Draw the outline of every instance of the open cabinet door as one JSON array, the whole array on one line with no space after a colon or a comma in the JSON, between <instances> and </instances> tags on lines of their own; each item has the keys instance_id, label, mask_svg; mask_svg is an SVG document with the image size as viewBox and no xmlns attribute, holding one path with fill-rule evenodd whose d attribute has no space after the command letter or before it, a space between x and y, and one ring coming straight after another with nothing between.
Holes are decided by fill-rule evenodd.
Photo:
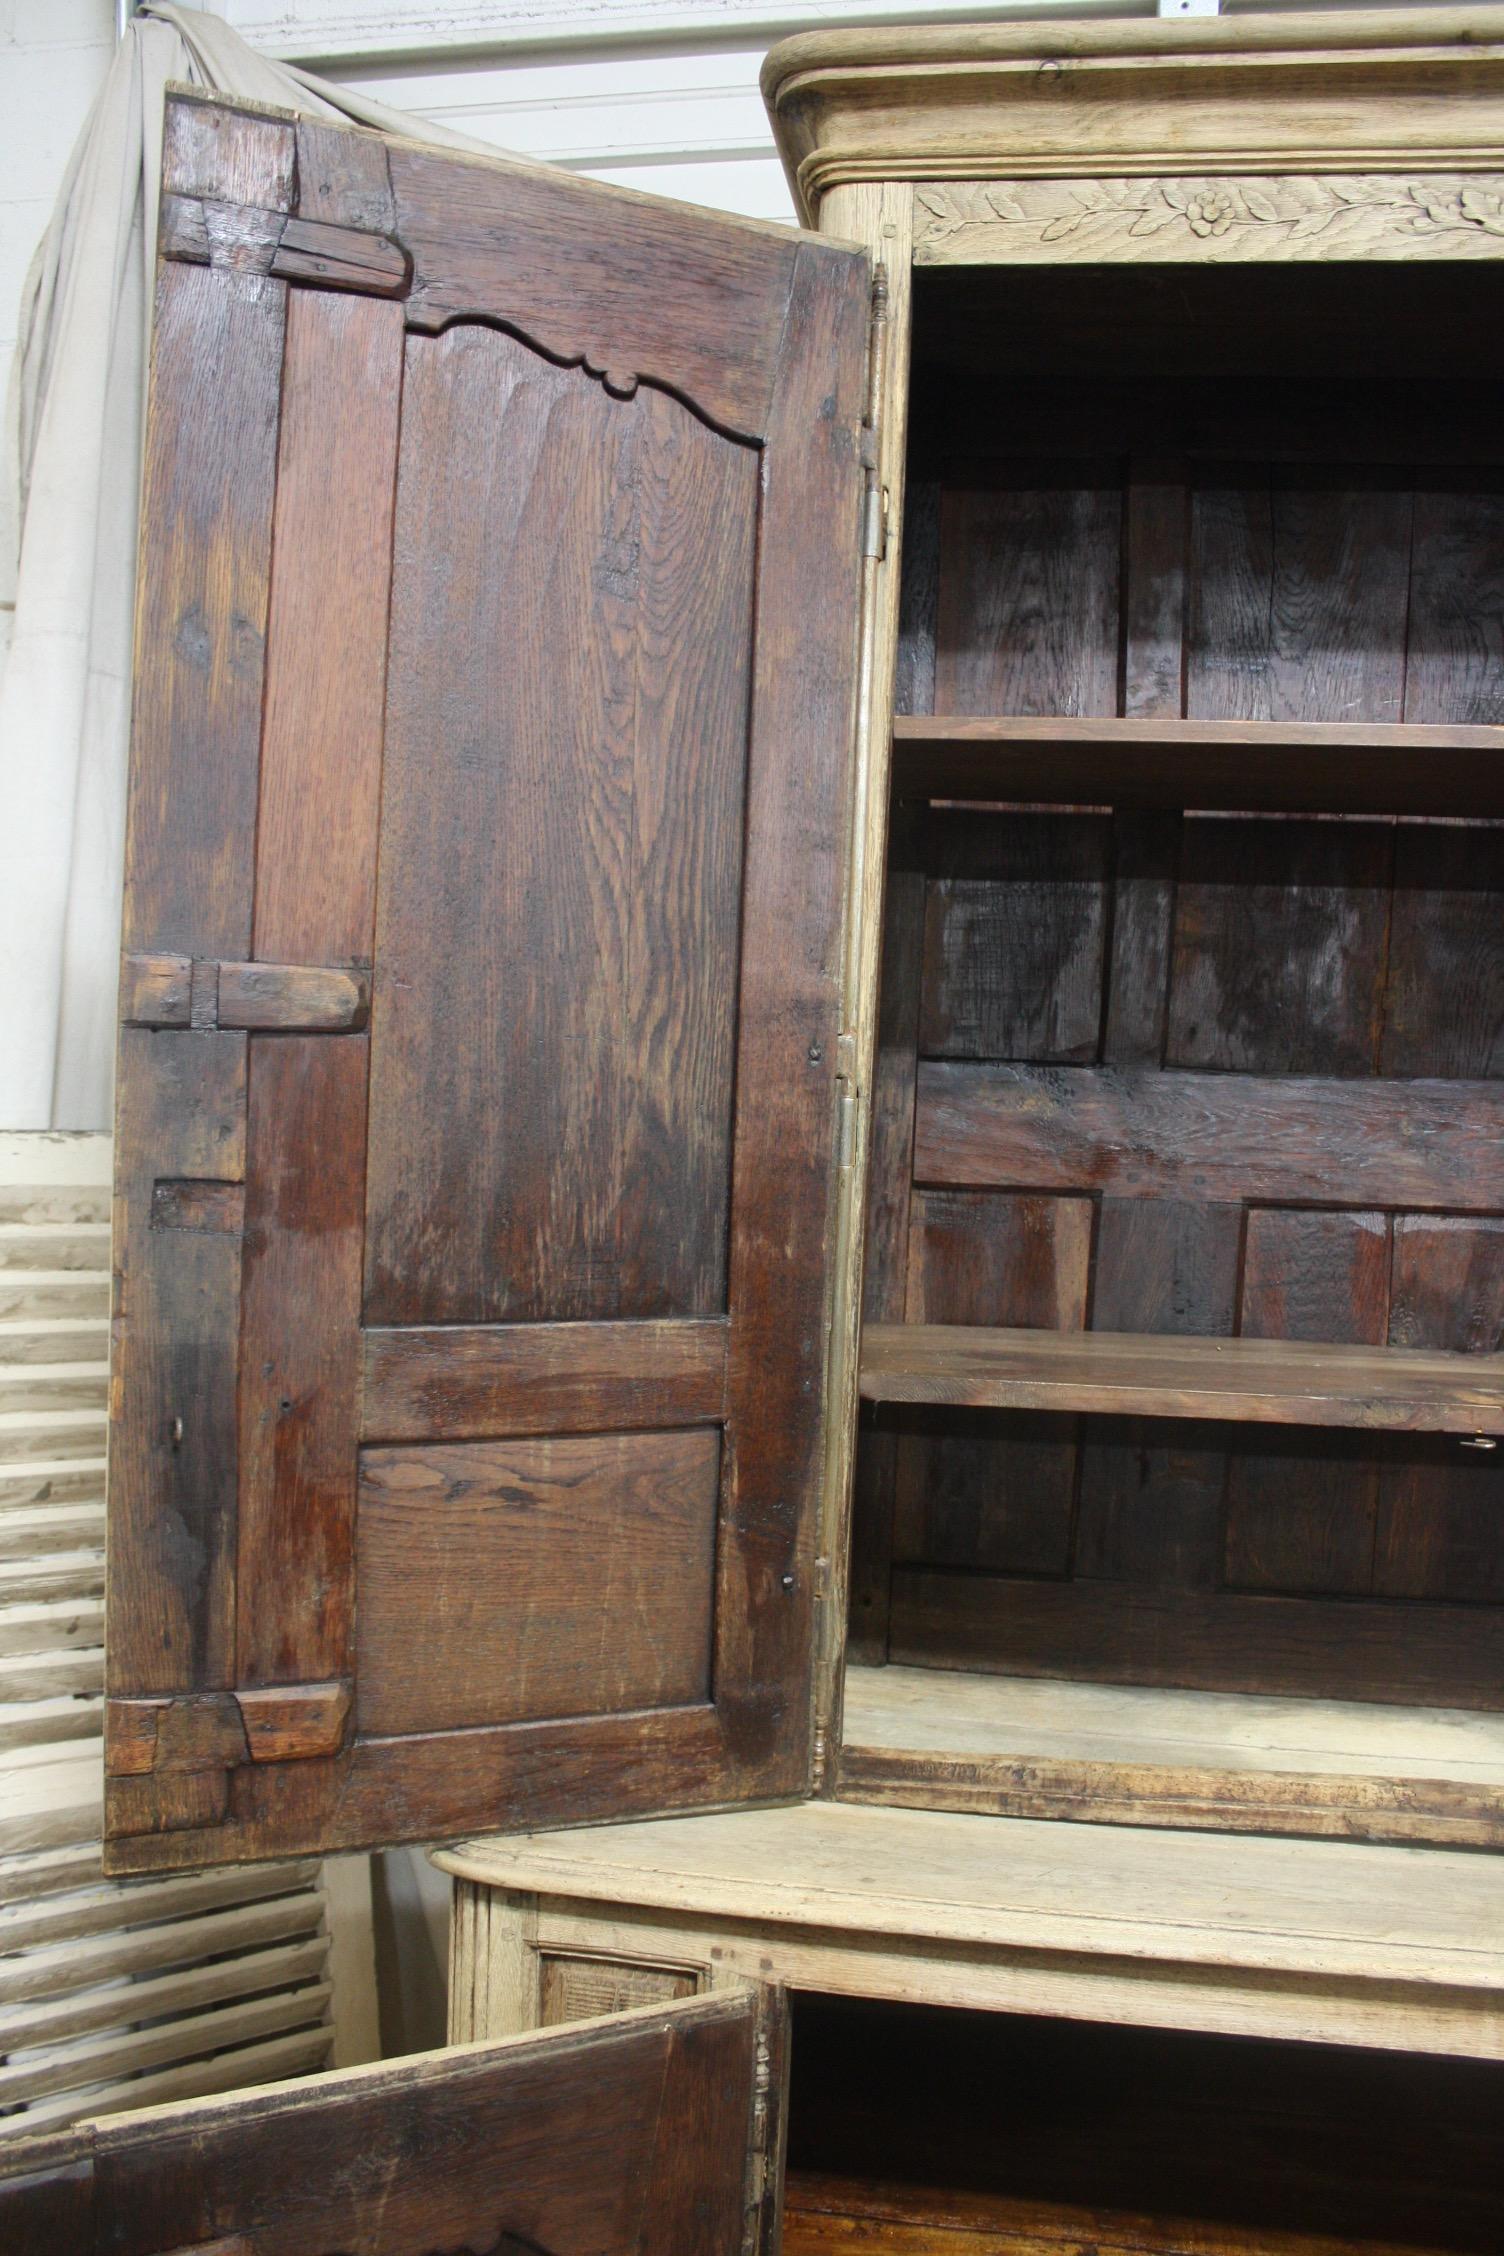
<instances>
[{"instance_id":1,"label":"open cabinet door","mask_svg":"<svg viewBox=\"0 0 1504 2256\"><path fill-rule=\"evenodd\" d=\"M178 98L170 103L146 476L120 1050L106 1749L108 1868L123 1872L798 1794L807 1788L815 1519L836 1109L839 906L856 666L867 270L859 254L524 166L439 155L375 136Z\"/></svg>"},{"instance_id":2,"label":"open cabinet door","mask_svg":"<svg viewBox=\"0 0 1504 2256\"><path fill-rule=\"evenodd\" d=\"M739 2256L756 2178L748 2163L756 2122L755 2007L751 1997L710 1997L490 2045L465 2047L271 2088L110 2117L0 2151L0 2244L9 2256Z\"/></svg>"}]
</instances>

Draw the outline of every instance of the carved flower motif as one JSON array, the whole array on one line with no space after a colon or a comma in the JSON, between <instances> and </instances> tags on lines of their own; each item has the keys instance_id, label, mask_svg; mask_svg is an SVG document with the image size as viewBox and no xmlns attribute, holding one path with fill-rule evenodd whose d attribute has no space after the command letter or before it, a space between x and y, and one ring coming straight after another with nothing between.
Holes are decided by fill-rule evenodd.
<instances>
[{"instance_id":1,"label":"carved flower motif","mask_svg":"<svg viewBox=\"0 0 1504 2256\"><path fill-rule=\"evenodd\" d=\"M1185 216L1194 233L1199 237L1219 236L1226 233L1236 215L1236 209L1231 197L1216 191L1206 190L1190 196L1185 207Z\"/></svg>"}]
</instances>

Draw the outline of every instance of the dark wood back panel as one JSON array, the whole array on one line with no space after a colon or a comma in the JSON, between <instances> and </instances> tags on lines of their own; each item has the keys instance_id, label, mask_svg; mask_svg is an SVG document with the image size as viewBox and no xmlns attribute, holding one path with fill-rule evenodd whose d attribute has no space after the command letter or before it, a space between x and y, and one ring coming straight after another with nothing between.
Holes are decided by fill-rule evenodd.
<instances>
[{"instance_id":1,"label":"dark wood back panel","mask_svg":"<svg viewBox=\"0 0 1504 2256\"><path fill-rule=\"evenodd\" d=\"M879 1136L867 1308L871 1318L1497 1349L1503 1342L1504 827L1484 822L1121 812L1049 805L1046 781L1034 806L907 802L895 818L903 870L890 895L879 1086L895 1127ZM1445 405L1371 384L1352 404L1362 455L1315 461L1299 412L1282 451L1276 417L1257 401L1162 393L1161 428L1192 443L1179 454L1147 450L1146 387L1069 401L1091 453L1060 454L1068 409L1023 396L987 452L981 411L922 386L899 685L907 710L1292 720L1496 720L1504 716L1497 595L1504 541L1498 469L1435 463ZM1504 1705L1504 1672L1485 1660L1504 1600L1504 1471L1459 1444L1023 1416L885 1410L871 1415L859 1472L853 1630L862 1655L1151 1681ZM1016 434L1034 424L1042 455L1020 460Z\"/></svg>"},{"instance_id":2,"label":"dark wood back panel","mask_svg":"<svg viewBox=\"0 0 1504 2256\"><path fill-rule=\"evenodd\" d=\"M175 98L169 110L131 811L119 1127L120 1215L110 1573L108 1816L112 1865L127 1871L797 1792L806 1785L826 1279L837 1108L840 902L854 717L868 270L856 253L521 167L417 153L375 137Z\"/></svg>"},{"instance_id":3,"label":"dark wood back panel","mask_svg":"<svg viewBox=\"0 0 1504 2256\"><path fill-rule=\"evenodd\" d=\"M719 434L676 398L644 386L628 401L493 329L463 326L407 341L394 561L368 1200L367 1321L383 1325L724 1314L743 809L753 658L759 452ZM415 1151L411 1122L421 1114L434 1130Z\"/></svg>"}]
</instances>

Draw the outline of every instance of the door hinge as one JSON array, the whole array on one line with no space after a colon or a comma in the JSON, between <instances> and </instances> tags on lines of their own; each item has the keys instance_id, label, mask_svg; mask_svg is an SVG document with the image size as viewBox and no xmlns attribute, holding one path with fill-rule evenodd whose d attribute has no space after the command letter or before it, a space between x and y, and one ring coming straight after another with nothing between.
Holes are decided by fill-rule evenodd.
<instances>
[{"instance_id":1,"label":"door hinge","mask_svg":"<svg viewBox=\"0 0 1504 2256\"><path fill-rule=\"evenodd\" d=\"M854 1034L847 1032L837 1036L835 1075L837 1095L837 1166L841 1169L850 1168L855 1154L857 1118L856 1040Z\"/></svg>"},{"instance_id":2,"label":"door hinge","mask_svg":"<svg viewBox=\"0 0 1504 2256\"><path fill-rule=\"evenodd\" d=\"M886 557L889 504L888 489L880 480L875 470L869 470L863 498L861 544L862 558L881 561Z\"/></svg>"},{"instance_id":3,"label":"door hinge","mask_svg":"<svg viewBox=\"0 0 1504 2256\"><path fill-rule=\"evenodd\" d=\"M888 491L881 480L879 444L886 360L889 295L887 269L881 261L874 266L871 286L865 411L861 436L861 459L866 477L861 520L861 556L881 561L887 549Z\"/></svg>"}]
</instances>

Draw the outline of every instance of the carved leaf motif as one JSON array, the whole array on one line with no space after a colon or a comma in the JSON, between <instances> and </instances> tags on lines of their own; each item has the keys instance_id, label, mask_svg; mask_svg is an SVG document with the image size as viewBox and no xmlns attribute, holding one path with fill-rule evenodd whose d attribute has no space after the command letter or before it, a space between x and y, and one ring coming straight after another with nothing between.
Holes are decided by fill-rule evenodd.
<instances>
[{"instance_id":1,"label":"carved leaf motif","mask_svg":"<svg viewBox=\"0 0 1504 2256\"><path fill-rule=\"evenodd\" d=\"M1504 235L1504 196L1470 187L1463 190L1460 199L1461 212L1465 219L1479 226L1491 235Z\"/></svg>"},{"instance_id":2,"label":"carved leaf motif","mask_svg":"<svg viewBox=\"0 0 1504 2256\"><path fill-rule=\"evenodd\" d=\"M1255 220L1267 223L1278 223L1282 217L1274 198L1261 189L1249 187L1243 190L1242 200L1248 215Z\"/></svg>"},{"instance_id":3,"label":"carved leaf motif","mask_svg":"<svg viewBox=\"0 0 1504 2256\"><path fill-rule=\"evenodd\" d=\"M1436 194L1421 183L1412 183L1409 190L1410 197L1433 223L1443 226L1456 226L1459 222L1459 208L1456 198Z\"/></svg>"},{"instance_id":4,"label":"carved leaf motif","mask_svg":"<svg viewBox=\"0 0 1504 2256\"><path fill-rule=\"evenodd\" d=\"M934 217L943 220L954 220L955 209L951 198L937 190L921 188L916 191L916 201Z\"/></svg>"},{"instance_id":5,"label":"carved leaf motif","mask_svg":"<svg viewBox=\"0 0 1504 2256\"><path fill-rule=\"evenodd\" d=\"M1019 223L1027 218L1022 206L1015 197L1000 188L994 187L986 191L985 202L997 218L1006 222Z\"/></svg>"},{"instance_id":6,"label":"carved leaf motif","mask_svg":"<svg viewBox=\"0 0 1504 2256\"><path fill-rule=\"evenodd\" d=\"M1050 221L1042 231L1041 240L1047 242L1059 240L1076 232L1087 215L1082 210L1062 214Z\"/></svg>"},{"instance_id":7,"label":"carved leaf motif","mask_svg":"<svg viewBox=\"0 0 1504 2256\"><path fill-rule=\"evenodd\" d=\"M1129 231L1133 236L1145 236L1155 234L1185 217L1183 211L1167 201L1161 209L1149 204L1139 213Z\"/></svg>"}]
</instances>

